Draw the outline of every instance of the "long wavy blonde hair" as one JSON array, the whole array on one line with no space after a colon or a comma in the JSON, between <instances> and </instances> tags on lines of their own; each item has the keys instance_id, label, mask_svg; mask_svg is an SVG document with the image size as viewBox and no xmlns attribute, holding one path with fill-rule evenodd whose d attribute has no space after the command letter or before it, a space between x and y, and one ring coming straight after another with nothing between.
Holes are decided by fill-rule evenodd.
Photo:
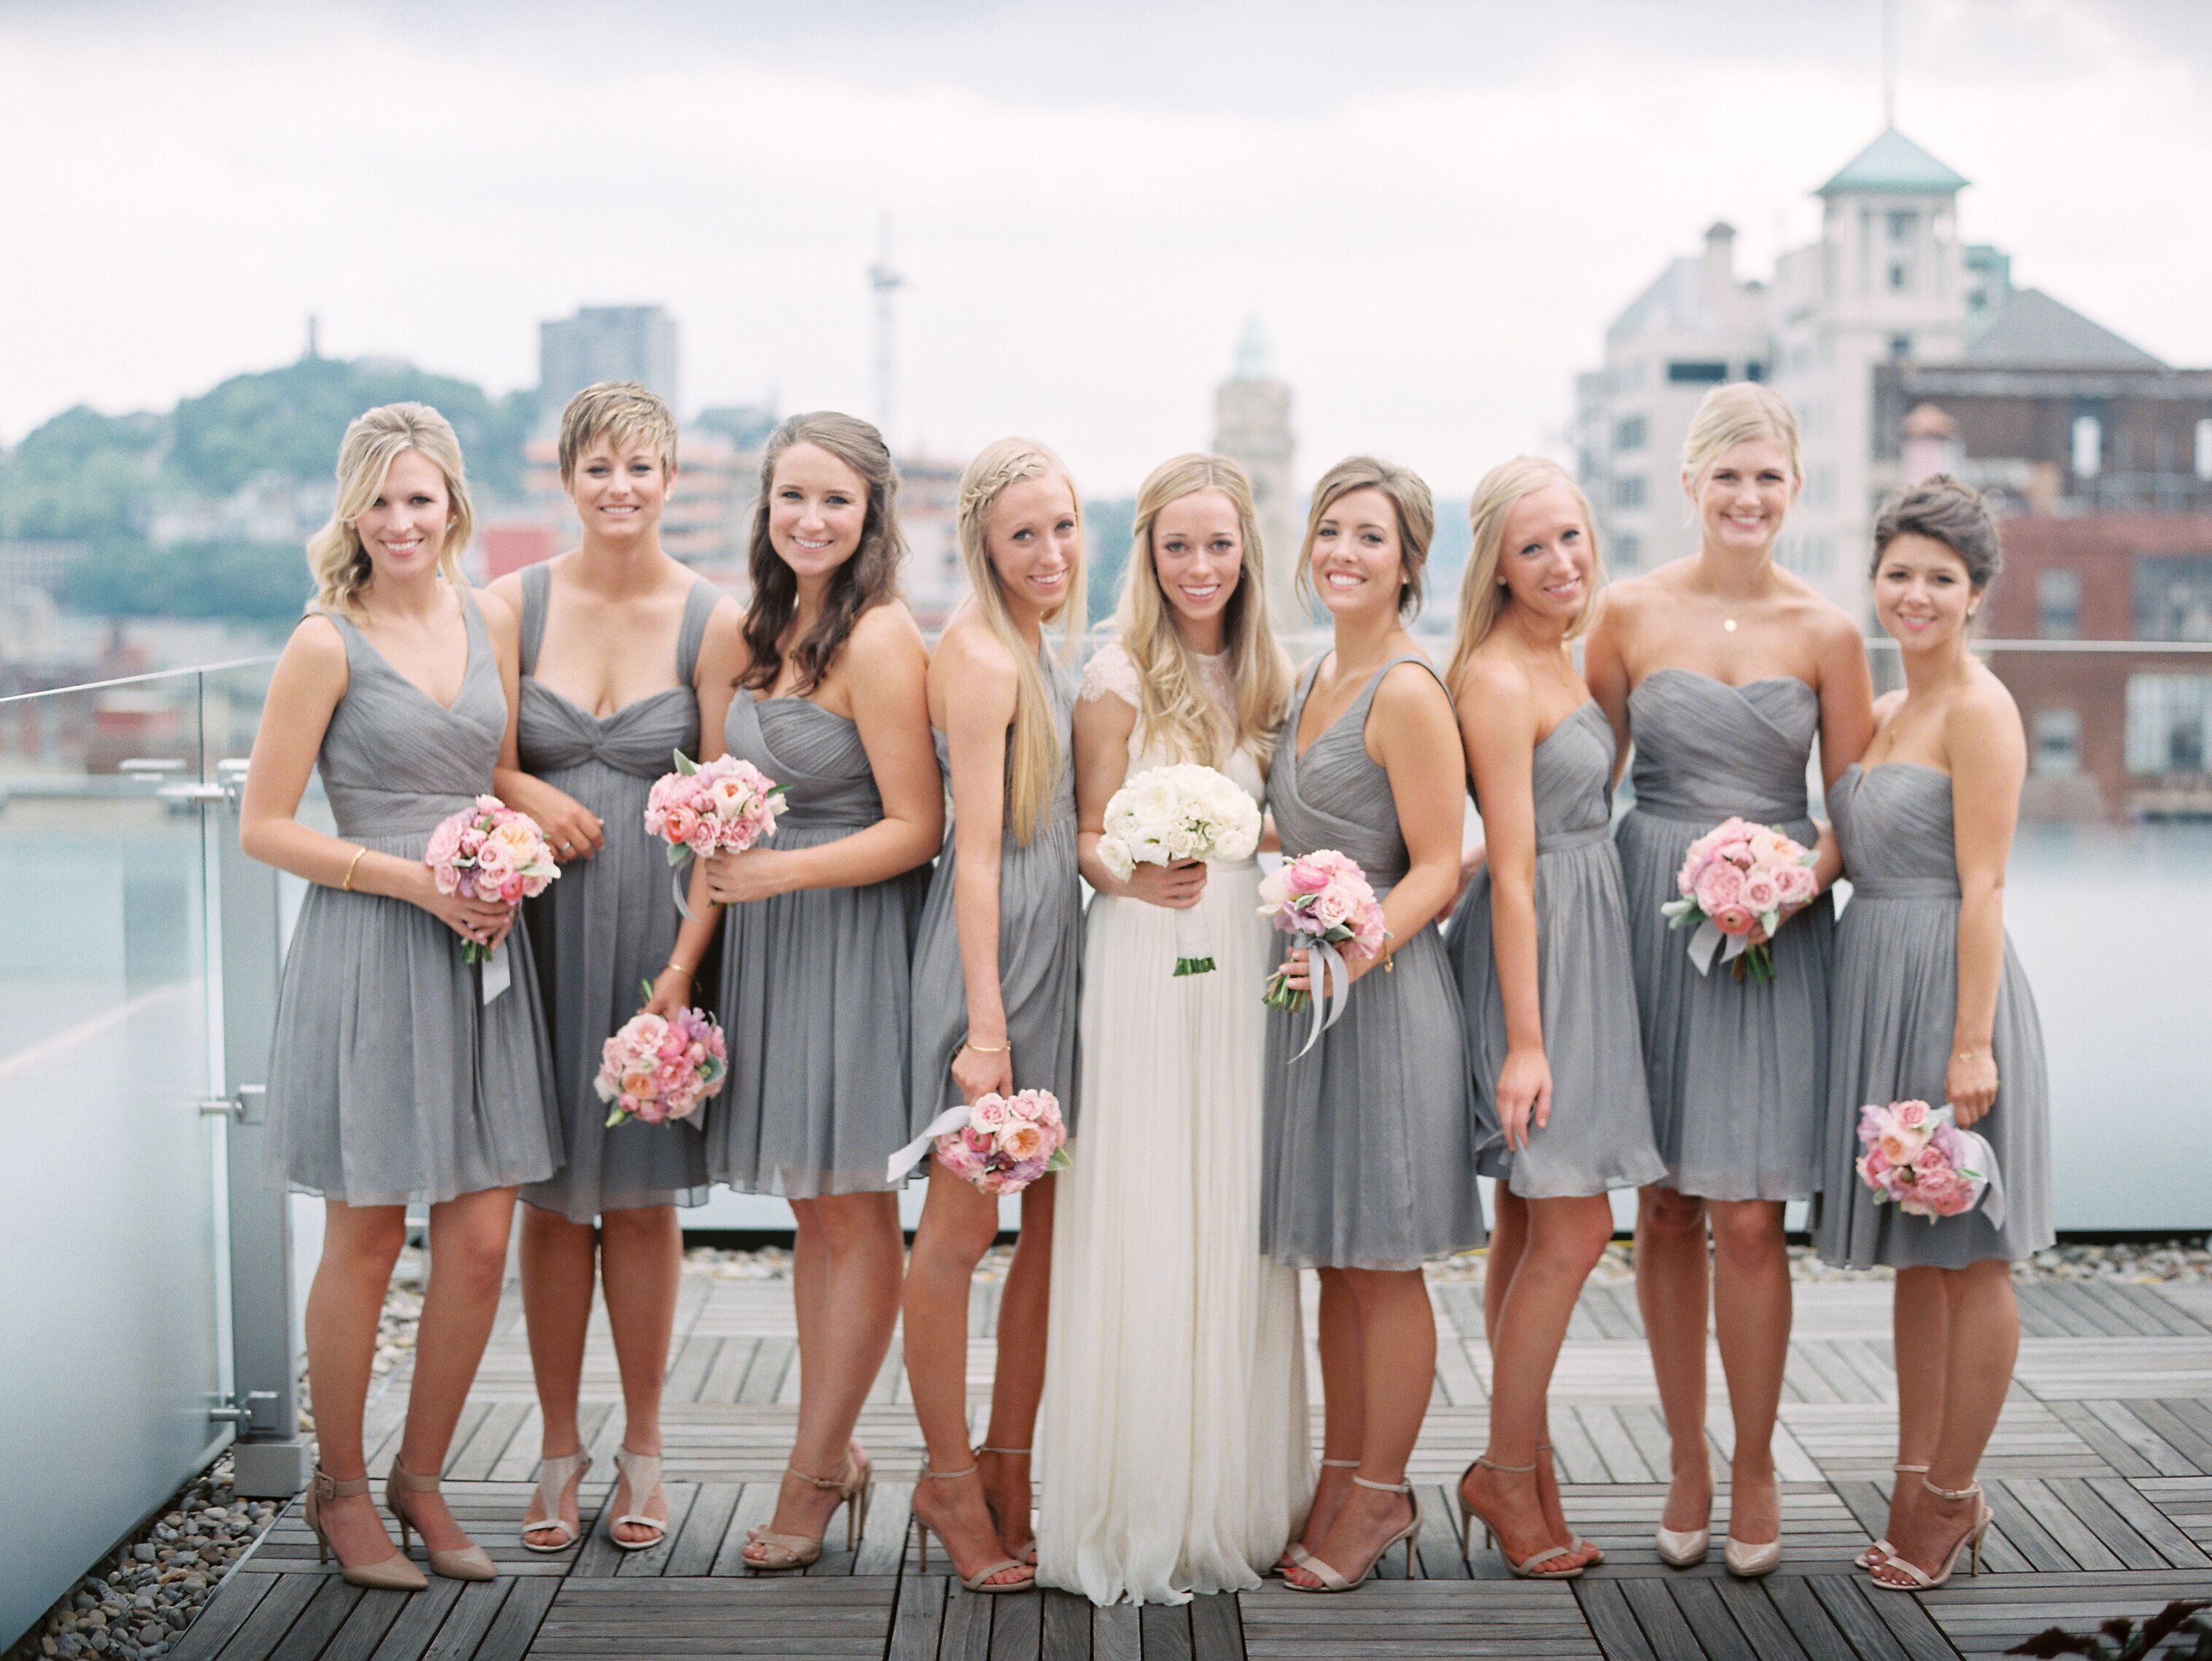
<instances>
[{"instance_id":1,"label":"long wavy blonde hair","mask_svg":"<svg viewBox=\"0 0 2212 1661\"><path fill-rule=\"evenodd\" d=\"M1015 623L989 556L988 532L991 511L1007 488L1025 480L1055 475L1067 483L1080 532L1081 501L1070 472L1053 451L1036 441L1010 436L988 444L964 469L957 490L957 529L962 563L977 611L991 633L1007 648L1018 668L1016 706L1008 740L1007 797L1008 821L1018 843L1028 843L1039 829L1068 758L1063 753L1040 662ZM1080 537L1067 575L1066 597L1042 621L1066 620L1060 654L1072 666L1079 647L1085 592Z\"/></svg>"},{"instance_id":2,"label":"long wavy blonde hair","mask_svg":"<svg viewBox=\"0 0 2212 1661\"><path fill-rule=\"evenodd\" d=\"M459 556L473 537L473 515L459 442L449 422L433 407L404 401L371 409L349 423L340 445L336 468L337 490L331 518L307 542L307 556L317 589L310 606L351 618L359 617L359 595L373 573L371 558L357 532L357 521L381 491L392 462L410 450L422 454L441 470L449 495L450 518L438 555L439 573L449 582L460 585Z\"/></svg>"},{"instance_id":3,"label":"long wavy blonde hair","mask_svg":"<svg viewBox=\"0 0 2212 1661\"><path fill-rule=\"evenodd\" d=\"M1565 638L1571 640L1584 633L1595 620L1604 578L1601 546L1590 507L1582 490L1562 467L1547 459L1522 455L1496 465L1481 478L1469 502L1469 516L1473 541L1461 583L1454 641L1445 684L1456 689L1462 670L1512 602L1499 575L1504 555L1506 523L1514 507L1531 494L1554 485L1565 485L1579 508L1592 557L1592 575L1581 612L1569 626Z\"/></svg>"},{"instance_id":4,"label":"long wavy blonde hair","mask_svg":"<svg viewBox=\"0 0 2212 1661\"><path fill-rule=\"evenodd\" d=\"M1134 670L1139 695L1139 731L1164 741L1170 754L1185 761L1216 766L1238 750L1248 751L1264 773L1283 721L1291 690L1287 662L1271 630L1264 585L1264 552L1249 478L1235 460L1190 452L1158 465L1145 479L1136 499L1132 551L1115 618L1119 642ZM1159 514L1176 501L1210 488L1225 495L1235 510L1242 548L1237 583L1223 612L1223 625L1233 689L1232 729L1224 731L1161 585L1153 557L1153 531Z\"/></svg>"}]
</instances>

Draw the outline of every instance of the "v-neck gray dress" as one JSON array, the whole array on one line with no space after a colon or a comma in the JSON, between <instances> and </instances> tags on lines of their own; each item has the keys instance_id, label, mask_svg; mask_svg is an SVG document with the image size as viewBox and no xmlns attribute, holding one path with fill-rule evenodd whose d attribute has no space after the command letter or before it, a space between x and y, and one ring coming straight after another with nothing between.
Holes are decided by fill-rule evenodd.
<instances>
[{"instance_id":1,"label":"v-neck gray dress","mask_svg":"<svg viewBox=\"0 0 2212 1661\"><path fill-rule=\"evenodd\" d=\"M1535 746L1532 760L1536 851L1534 896L1543 1048L1553 1085L1548 1121L1518 1153L1506 1147L1494 1092L1509 1050L1503 993L1494 956L1490 870L1478 870L1453 917L1447 942L1464 1010L1475 1096L1479 1170L1525 1199L1586 1196L1657 1181L1667 1169L1655 1146L1629 956L1626 908L1618 856L1610 837L1610 797L1615 746L1612 728L1595 702L1584 702Z\"/></svg>"},{"instance_id":2,"label":"v-neck gray dress","mask_svg":"<svg viewBox=\"0 0 2212 1661\"><path fill-rule=\"evenodd\" d=\"M1049 1090L1059 1098L1073 1136L1079 1117L1077 1043L1082 932L1081 891L1077 861L1072 727L1077 683L1057 659L1041 657L1061 762L1054 794L1033 837L1022 843L1006 826L1000 852L999 967L1016 1088ZM969 1027L954 899L954 828L948 812L945 836L918 926L912 973L913 1004L909 1137L961 1097L949 1068ZM933 730L940 774L951 777L946 735Z\"/></svg>"},{"instance_id":3,"label":"v-neck gray dress","mask_svg":"<svg viewBox=\"0 0 2212 1661\"><path fill-rule=\"evenodd\" d=\"M1680 1193L1719 1200L1785 1200L1812 1196L1820 1180L1819 1141L1826 1098L1833 904L1824 894L1785 922L1771 946L1776 977L1766 984L1736 978L1717 962L1702 976L1688 956L1689 932L1670 928L1660 908L1678 897L1676 879L1691 843L1732 815L1769 825L1810 847L1816 833L1808 812L1807 767L1820 727L1820 698L1811 684L1792 677L1770 677L1738 687L1692 671L1664 666L1644 677L1629 697L1635 802L1615 831L1627 901L1631 944L1656 1141L1669 1169L1663 1183Z\"/></svg>"},{"instance_id":4,"label":"v-neck gray dress","mask_svg":"<svg viewBox=\"0 0 2212 1661\"><path fill-rule=\"evenodd\" d=\"M561 1135L527 919L519 919L502 945L513 983L488 1006L481 999L481 969L463 961L463 940L432 913L401 899L310 884L289 946L279 994L268 1077L267 1183L359 1207L443 1202L464 1194L542 1180L554 1171ZM419 861L437 824L491 790L507 713L497 660L473 597L462 591L469 661L455 702L443 707L399 673L348 618L328 614L345 643L349 682L326 727L318 763L339 837L374 851Z\"/></svg>"},{"instance_id":5,"label":"v-neck gray dress","mask_svg":"<svg viewBox=\"0 0 2212 1661\"><path fill-rule=\"evenodd\" d=\"M1822 1155L1826 1176L1813 1233L1821 1256L1837 1264L1960 1269L1983 1259L2021 1260L2053 1243L2048 1083L2039 1018L2026 975L2008 938L1999 985L1991 1049L2000 1083L1994 1108L1970 1129L1989 1140L2002 1181L2007 1219L2000 1229L1982 1212L1932 1220L1875 1204L1855 1168L1860 1107L1914 1098L1942 1105L1957 1013L1957 936L1960 903L1950 776L1913 763L1888 763L1867 770L1853 765L1830 794L1830 807L1853 891L1838 927L1832 1001L1830 1086Z\"/></svg>"},{"instance_id":6,"label":"v-neck gray dress","mask_svg":"<svg viewBox=\"0 0 2212 1661\"><path fill-rule=\"evenodd\" d=\"M1348 989L1341 1016L1301 1058L1313 1011L1267 1012L1261 1243L1264 1254L1290 1266L1405 1270L1486 1242L1475 1165L1472 1092L1459 995L1438 930L1431 922L1396 945L1389 972L1376 967ZM1304 673L1269 770L1267 799L1287 860L1327 847L1356 861L1382 899L1410 867L1387 771L1366 754L1364 733L1376 691L1392 666L1411 661L1434 673L1425 659L1407 654L1384 665L1339 719L1297 754L1298 726L1321 660Z\"/></svg>"},{"instance_id":7,"label":"v-neck gray dress","mask_svg":"<svg viewBox=\"0 0 2212 1661\"><path fill-rule=\"evenodd\" d=\"M550 568L540 563L522 572L519 749L521 767L573 797L603 821L605 845L589 859L562 864L561 878L526 905L546 1009L563 1129L562 1166L550 1180L524 1189L525 1201L582 1225L607 1211L702 1202L708 1193L702 1131L696 1123L605 1124L608 1109L593 1089L605 1042L641 1007L641 983L653 982L671 958L680 922L662 842L644 830L643 812L653 782L673 769L676 751L696 757L699 734L698 698L693 683L699 647L720 591L696 580L684 602L673 667L677 684L597 717L534 676L547 617ZM720 1098L711 1097L700 1111L712 1116Z\"/></svg>"},{"instance_id":8,"label":"v-neck gray dress","mask_svg":"<svg viewBox=\"0 0 2212 1661\"><path fill-rule=\"evenodd\" d=\"M741 1191L806 1198L890 1189L884 1172L890 1155L908 1141L908 1050L913 925L927 879L926 867L866 886L801 890L728 907L724 919L720 1017L730 1043L731 1075L709 1128L708 1159L713 1177ZM741 690L730 705L725 734L727 751L786 787L785 807L768 846L791 850L832 843L881 821L884 810L856 723L799 696L757 699Z\"/></svg>"}]
</instances>

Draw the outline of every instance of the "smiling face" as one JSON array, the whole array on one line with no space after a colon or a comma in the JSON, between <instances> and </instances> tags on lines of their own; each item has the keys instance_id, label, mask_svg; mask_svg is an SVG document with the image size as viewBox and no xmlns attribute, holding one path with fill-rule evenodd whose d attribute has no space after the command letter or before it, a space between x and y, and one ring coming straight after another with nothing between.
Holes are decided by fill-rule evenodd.
<instances>
[{"instance_id":1,"label":"smiling face","mask_svg":"<svg viewBox=\"0 0 2212 1661\"><path fill-rule=\"evenodd\" d=\"M1335 617L1355 617L1374 608L1397 613L1405 582L1401 537L1395 504L1382 490L1369 487L1348 490L1330 503L1315 526L1309 563L1312 582L1325 607Z\"/></svg>"},{"instance_id":2,"label":"smiling face","mask_svg":"<svg viewBox=\"0 0 2212 1661\"><path fill-rule=\"evenodd\" d=\"M1510 603L1550 622L1570 625L1583 613L1595 581L1595 559L1593 541L1576 490L1559 481L1528 494L1514 504L1504 518L1498 580Z\"/></svg>"},{"instance_id":3,"label":"smiling face","mask_svg":"<svg viewBox=\"0 0 2212 1661\"><path fill-rule=\"evenodd\" d=\"M373 576L406 580L435 571L453 515L451 499L442 469L419 451L409 450L398 453L388 468L380 490L355 521L355 530L370 557Z\"/></svg>"},{"instance_id":4,"label":"smiling face","mask_svg":"<svg viewBox=\"0 0 2212 1661\"><path fill-rule=\"evenodd\" d=\"M649 437L633 437L623 441L606 433L595 441L578 461L569 480L569 491L587 538L597 542L626 543L656 532L672 478Z\"/></svg>"},{"instance_id":5,"label":"smiling face","mask_svg":"<svg viewBox=\"0 0 2212 1661\"><path fill-rule=\"evenodd\" d=\"M1001 491L989 508L985 533L986 553L999 586L1010 607L1028 610L1041 618L1049 618L1069 599L1070 578L1082 553L1080 522L1072 486L1065 477L1050 472L1014 482Z\"/></svg>"},{"instance_id":6,"label":"smiling face","mask_svg":"<svg viewBox=\"0 0 2212 1661\"><path fill-rule=\"evenodd\" d=\"M1237 506L1224 490L1210 487L1191 492L1165 505L1155 518L1152 531L1152 564L1159 587L1173 613L1181 621L1218 635L1219 622L1237 587L1245 551Z\"/></svg>"},{"instance_id":7,"label":"smiling face","mask_svg":"<svg viewBox=\"0 0 2212 1661\"><path fill-rule=\"evenodd\" d=\"M1700 480L1686 480L1702 521L1707 547L1746 554L1765 554L1771 551L1798 489L1784 446L1778 440L1760 436L1723 450Z\"/></svg>"},{"instance_id":8,"label":"smiling face","mask_svg":"<svg viewBox=\"0 0 2212 1661\"><path fill-rule=\"evenodd\" d=\"M1947 544L1930 537L1908 532L1894 536L1884 549L1875 572L1874 595L1878 618L1887 632L1909 651L1954 643L1963 636L1978 598L1972 587L1966 561Z\"/></svg>"},{"instance_id":9,"label":"smiling face","mask_svg":"<svg viewBox=\"0 0 2212 1661\"><path fill-rule=\"evenodd\" d=\"M768 535L773 551L801 581L828 576L857 553L866 523L868 496L866 482L853 467L818 445L803 441L791 445L776 461L769 492Z\"/></svg>"}]
</instances>

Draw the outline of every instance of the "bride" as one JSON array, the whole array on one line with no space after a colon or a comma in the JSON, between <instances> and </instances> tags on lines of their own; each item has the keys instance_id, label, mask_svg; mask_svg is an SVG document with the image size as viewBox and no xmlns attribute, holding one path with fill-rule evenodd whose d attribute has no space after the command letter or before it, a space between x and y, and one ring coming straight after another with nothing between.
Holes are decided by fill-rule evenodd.
<instances>
[{"instance_id":1,"label":"bride","mask_svg":"<svg viewBox=\"0 0 2212 1661\"><path fill-rule=\"evenodd\" d=\"M1251 487L1233 461L1188 453L1155 468L1138 496L1132 559L1116 615L1117 637L1091 660L1075 715L1079 861L1096 894L1086 922L1080 1024L1082 1127L1059 1194L1040 1447L1039 1582L1081 1592L1095 1603L1182 1603L1193 1594L1252 1588L1283 1547L1312 1482L1296 1275L1265 1260L1257 1248L1264 1012L1260 992L1273 960L1270 928L1259 916L1255 861L1138 867L1126 883L1107 872L1096 853L1107 802L1128 776L1155 765L1192 761L1215 766L1257 799L1290 691L1287 665L1269 630ZM1174 978L1178 910L1194 910L1211 939L1215 972Z\"/></svg>"}]
</instances>

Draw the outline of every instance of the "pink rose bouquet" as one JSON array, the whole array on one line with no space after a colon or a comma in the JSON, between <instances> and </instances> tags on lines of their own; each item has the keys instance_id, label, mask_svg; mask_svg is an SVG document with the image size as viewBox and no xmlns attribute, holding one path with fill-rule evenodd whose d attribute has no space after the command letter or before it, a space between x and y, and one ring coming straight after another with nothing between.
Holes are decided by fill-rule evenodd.
<instances>
[{"instance_id":1,"label":"pink rose bouquet","mask_svg":"<svg viewBox=\"0 0 2212 1661\"><path fill-rule=\"evenodd\" d=\"M701 765L678 752L675 755L676 770L656 781L651 788L644 816L645 829L667 843L667 862L673 867L689 856L744 851L771 834L783 807L784 787L771 781L750 763L727 755Z\"/></svg>"},{"instance_id":2,"label":"pink rose bouquet","mask_svg":"<svg viewBox=\"0 0 2212 1661\"><path fill-rule=\"evenodd\" d=\"M988 1092L973 1103L949 1109L931 1121L920 1136L890 1157L886 1179L896 1183L917 1165L933 1145L942 1165L981 1191L994 1196L1017 1193L1043 1176L1067 1167L1072 1161L1066 1147L1066 1129L1061 1106L1051 1091L1029 1088L1008 1097Z\"/></svg>"},{"instance_id":3,"label":"pink rose bouquet","mask_svg":"<svg viewBox=\"0 0 2212 1661\"><path fill-rule=\"evenodd\" d=\"M1261 915L1269 918L1278 930L1292 935L1293 948L1322 952L1327 959L1340 964L1334 948L1347 941L1370 957L1380 952L1388 936L1380 904L1361 867L1346 855L1334 849L1320 849L1287 861L1260 884ZM1280 970L1269 980L1263 999L1270 1007L1292 1011L1306 1007L1310 994L1290 989Z\"/></svg>"},{"instance_id":4,"label":"pink rose bouquet","mask_svg":"<svg viewBox=\"0 0 2212 1661\"><path fill-rule=\"evenodd\" d=\"M439 824L433 830L423 857L441 892L516 906L524 897L538 896L561 873L541 829L528 815L507 807L495 796L486 794ZM463 944L465 962L482 962L492 954L472 940Z\"/></svg>"},{"instance_id":5,"label":"pink rose bouquet","mask_svg":"<svg viewBox=\"0 0 2212 1661\"><path fill-rule=\"evenodd\" d=\"M1671 927L1695 929L1689 950L1701 973L1708 972L1717 947L1739 982L1747 968L1754 980L1764 984L1774 977L1769 942L1786 917L1812 900L1818 892L1814 852L1770 827L1731 818L1692 843L1676 881L1680 897L1662 905Z\"/></svg>"},{"instance_id":6,"label":"pink rose bouquet","mask_svg":"<svg viewBox=\"0 0 2212 1661\"><path fill-rule=\"evenodd\" d=\"M1990 1177L1976 1166L1995 1165L1984 1139L1958 1129L1951 1108L1933 1109L1923 1100L1908 1100L1884 1105L1863 1105L1857 1135L1865 1152L1856 1161L1857 1173L1872 1191L1875 1205L1895 1202L1905 1213L1934 1220L1969 1212L1981 1201Z\"/></svg>"},{"instance_id":7,"label":"pink rose bouquet","mask_svg":"<svg viewBox=\"0 0 2212 1661\"><path fill-rule=\"evenodd\" d=\"M694 1115L707 1097L720 1090L728 1072L724 1034L713 1018L697 1008L684 1008L671 1019L645 1011L634 1016L605 1043L594 1087L600 1099L611 1106L606 1123L611 1128L633 1119L655 1125Z\"/></svg>"}]
</instances>

